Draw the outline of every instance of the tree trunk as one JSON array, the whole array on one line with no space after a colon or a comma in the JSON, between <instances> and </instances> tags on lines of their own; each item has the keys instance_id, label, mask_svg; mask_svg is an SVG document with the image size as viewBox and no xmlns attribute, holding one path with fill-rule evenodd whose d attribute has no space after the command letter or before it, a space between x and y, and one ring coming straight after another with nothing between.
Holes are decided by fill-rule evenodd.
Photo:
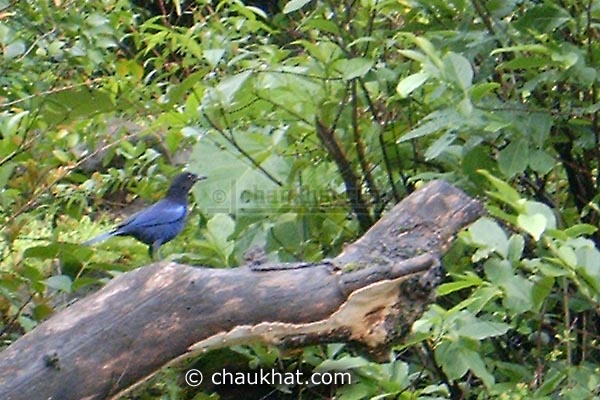
<instances>
[{"instance_id":1,"label":"tree trunk","mask_svg":"<svg viewBox=\"0 0 600 400\"><path fill-rule=\"evenodd\" d=\"M168 263L156 263L121 275L96 292L54 315L0 353L0 399L51 399L58 400L111 398L145 380L165 365L215 348L259 341L289 347L328 342L356 342L376 353L385 349L404 335L429 303L440 272L439 257L449 246L458 230L476 219L483 212L480 204L449 184L436 180L426 185L393 208L362 237L333 259L315 263L253 264L233 269L213 269Z\"/></svg>"}]
</instances>

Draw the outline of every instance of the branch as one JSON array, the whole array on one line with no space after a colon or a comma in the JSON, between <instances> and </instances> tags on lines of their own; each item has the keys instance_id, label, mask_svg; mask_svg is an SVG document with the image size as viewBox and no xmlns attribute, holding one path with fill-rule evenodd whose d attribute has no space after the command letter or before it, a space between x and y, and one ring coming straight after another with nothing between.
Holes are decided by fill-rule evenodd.
<instances>
[{"instance_id":1,"label":"branch","mask_svg":"<svg viewBox=\"0 0 600 400\"><path fill-rule=\"evenodd\" d=\"M325 127L322 122L316 119L316 129L317 135L327 150L328 153L336 164L344 182L351 207L359 223L361 232L366 232L373 223L367 205L362 196L360 181L354 172L351 165L334 135L334 131Z\"/></svg>"},{"instance_id":2,"label":"branch","mask_svg":"<svg viewBox=\"0 0 600 400\"><path fill-rule=\"evenodd\" d=\"M294 347L336 341L352 342L364 346L374 354L384 354L403 336L431 302L439 268L439 255L447 250L457 231L483 214L481 204L441 180L428 184L395 206L361 238L333 259L315 263L274 264L230 269L213 269L168 263L157 263L120 275L100 290L59 312L16 341L0 354L0 398L8 400L53 399L69 400L114 398L156 373L162 367L216 348L259 341L285 347Z\"/></svg>"}]
</instances>

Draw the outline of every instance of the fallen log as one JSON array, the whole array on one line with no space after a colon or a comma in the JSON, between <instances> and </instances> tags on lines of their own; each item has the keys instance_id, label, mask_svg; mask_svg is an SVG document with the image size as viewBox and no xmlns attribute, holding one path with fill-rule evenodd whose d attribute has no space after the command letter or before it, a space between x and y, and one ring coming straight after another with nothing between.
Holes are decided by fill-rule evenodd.
<instances>
[{"instance_id":1,"label":"fallen log","mask_svg":"<svg viewBox=\"0 0 600 400\"><path fill-rule=\"evenodd\" d=\"M142 382L166 365L211 349L258 341L288 347L331 342L353 342L361 344L374 351L385 349L402 337L430 302L439 272L439 257L449 246L458 231L483 213L481 204L447 183L436 181L424 186L392 209L364 235L335 258L314 263L256 263L233 269L212 269L165 262L152 264L121 275L96 292L54 315L0 353L0 399L12 400L27 399L102 399L114 397Z\"/></svg>"}]
</instances>

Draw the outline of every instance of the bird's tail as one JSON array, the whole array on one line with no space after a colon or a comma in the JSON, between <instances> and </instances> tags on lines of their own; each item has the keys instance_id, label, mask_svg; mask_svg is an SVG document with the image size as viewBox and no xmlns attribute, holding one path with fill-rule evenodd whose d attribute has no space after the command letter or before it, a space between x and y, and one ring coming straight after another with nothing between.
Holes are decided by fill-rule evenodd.
<instances>
[{"instance_id":1,"label":"bird's tail","mask_svg":"<svg viewBox=\"0 0 600 400\"><path fill-rule=\"evenodd\" d=\"M89 246L94 244L105 240L113 236L114 236L115 232L114 231L110 231L97 236L91 239L84 242L83 245Z\"/></svg>"}]
</instances>

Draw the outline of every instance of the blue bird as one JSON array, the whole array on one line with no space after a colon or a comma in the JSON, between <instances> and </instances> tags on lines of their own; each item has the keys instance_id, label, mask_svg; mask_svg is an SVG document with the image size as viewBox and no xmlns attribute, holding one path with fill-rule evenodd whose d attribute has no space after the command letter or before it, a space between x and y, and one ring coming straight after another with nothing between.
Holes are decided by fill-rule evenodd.
<instances>
[{"instance_id":1,"label":"blue bird","mask_svg":"<svg viewBox=\"0 0 600 400\"><path fill-rule=\"evenodd\" d=\"M152 205L136 213L119 224L112 230L86 241L83 245L91 245L102 241L114 236L131 236L149 246L149 256L154 259L159 247L176 237L183 229L187 212L187 201L189 190L198 181L207 178L203 176L199 176L185 171L174 178L164 198Z\"/></svg>"}]
</instances>

